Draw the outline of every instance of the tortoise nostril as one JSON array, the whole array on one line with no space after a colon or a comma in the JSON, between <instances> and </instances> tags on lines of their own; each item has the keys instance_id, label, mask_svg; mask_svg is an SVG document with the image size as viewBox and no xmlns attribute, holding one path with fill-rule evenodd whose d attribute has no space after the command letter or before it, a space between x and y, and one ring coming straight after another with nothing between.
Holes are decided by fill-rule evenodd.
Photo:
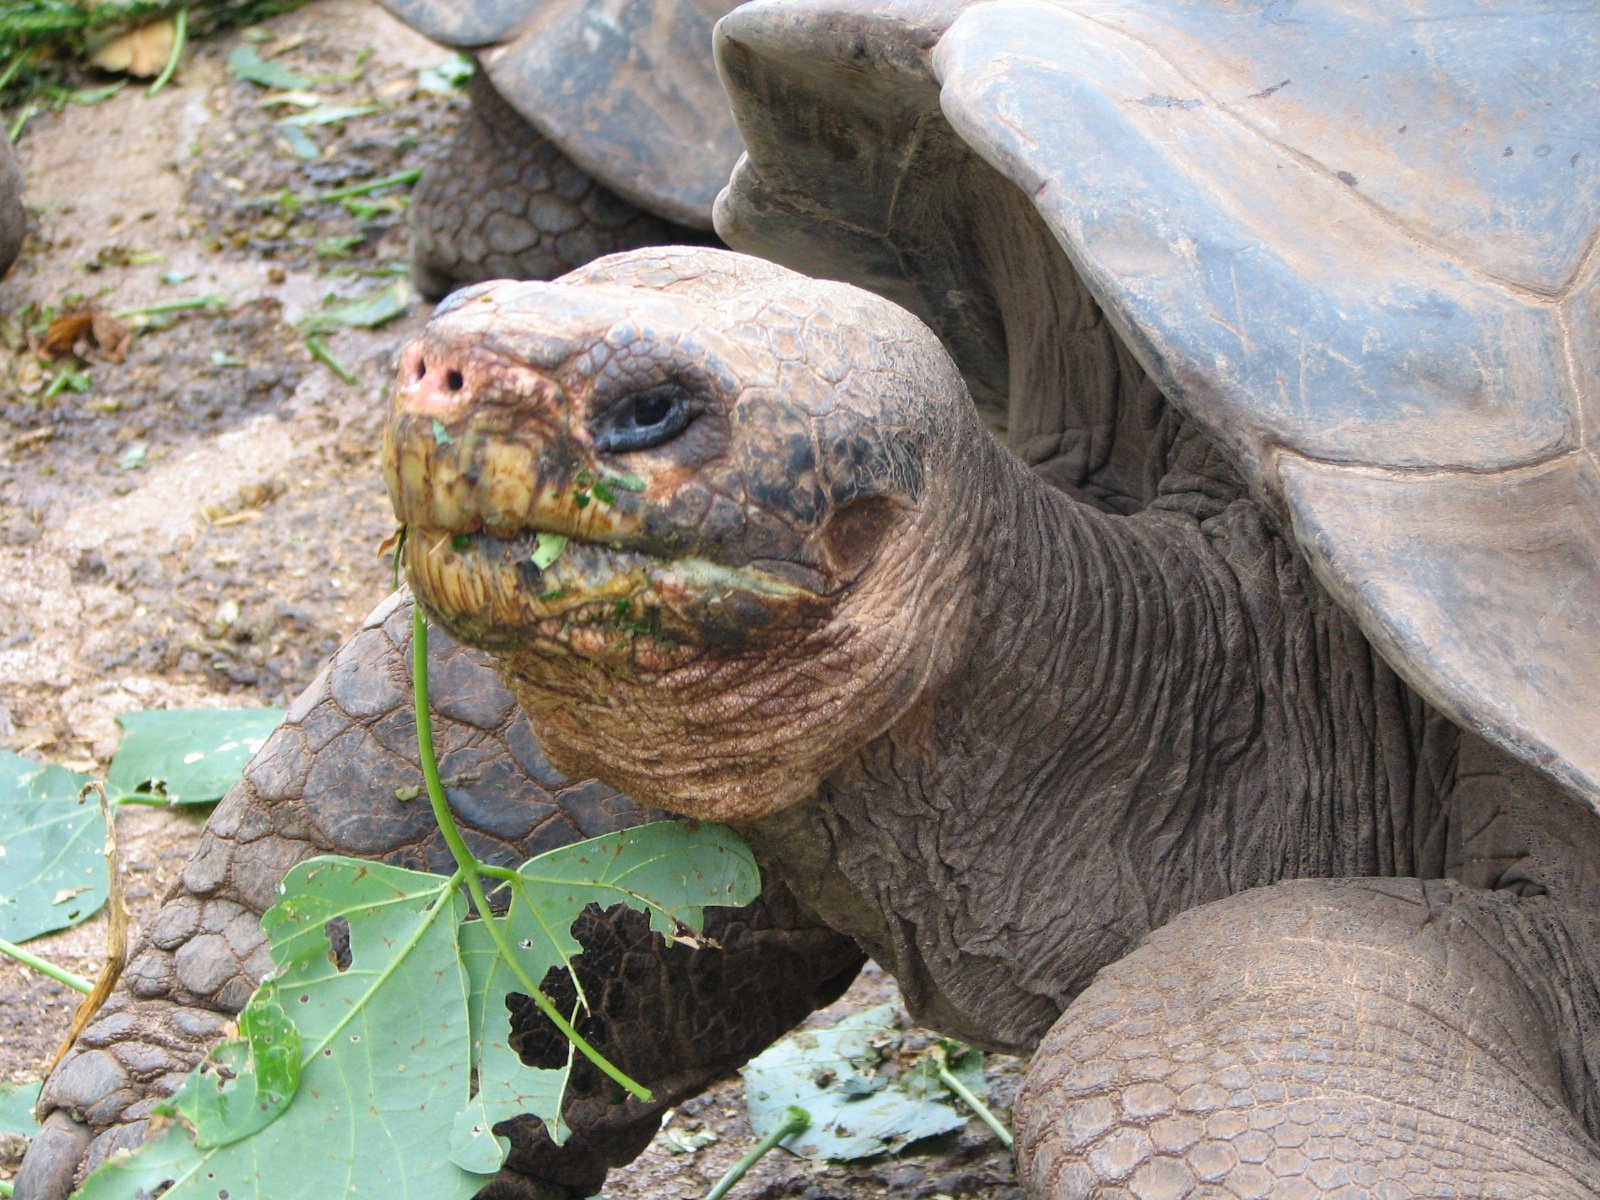
<instances>
[{"instance_id":1,"label":"tortoise nostril","mask_svg":"<svg viewBox=\"0 0 1600 1200\"><path fill-rule=\"evenodd\" d=\"M461 390L464 385L464 377L460 371L453 369L447 372L446 379L446 386L449 391L454 392Z\"/></svg>"},{"instance_id":2,"label":"tortoise nostril","mask_svg":"<svg viewBox=\"0 0 1600 1200\"><path fill-rule=\"evenodd\" d=\"M421 381L425 376L427 372L427 366L425 358L419 356L416 361L414 371L414 381Z\"/></svg>"}]
</instances>

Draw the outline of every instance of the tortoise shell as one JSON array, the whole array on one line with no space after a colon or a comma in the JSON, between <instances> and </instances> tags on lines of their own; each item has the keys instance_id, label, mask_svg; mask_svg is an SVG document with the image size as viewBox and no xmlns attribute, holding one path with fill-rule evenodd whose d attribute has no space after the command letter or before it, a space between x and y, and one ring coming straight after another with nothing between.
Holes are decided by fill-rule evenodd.
<instances>
[{"instance_id":1,"label":"tortoise shell","mask_svg":"<svg viewBox=\"0 0 1600 1200\"><path fill-rule=\"evenodd\" d=\"M1149 373L1170 402L1216 438L1389 663L1452 718L1544 770L1600 809L1600 153L1600 13L1534 0L1306 0L1292 5L1218 0L756 0L720 22L717 48L748 154L718 205L718 230L729 243L813 273L859 282L911 307L944 338L973 387L1026 458L1071 457L1070 483L1115 502L1139 490L1117 445L1132 374ZM1119 349L1092 352L1109 325Z\"/></svg>"},{"instance_id":2,"label":"tortoise shell","mask_svg":"<svg viewBox=\"0 0 1600 1200\"><path fill-rule=\"evenodd\" d=\"M434 41L472 51L492 84L528 122L589 174L641 208L689 227L710 229L712 203L742 148L710 55L712 23L732 6L730 0L523 0L381 0L389 11Z\"/></svg>"}]
</instances>

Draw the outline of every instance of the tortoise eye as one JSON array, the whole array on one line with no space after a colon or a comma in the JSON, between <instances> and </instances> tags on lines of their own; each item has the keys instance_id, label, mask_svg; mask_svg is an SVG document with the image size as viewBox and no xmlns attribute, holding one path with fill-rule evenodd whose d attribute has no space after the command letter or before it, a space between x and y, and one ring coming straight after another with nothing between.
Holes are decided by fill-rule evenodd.
<instances>
[{"instance_id":1,"label":"tortoise eye","mask_svg":"<svg viewBox=\"0 0 1600 1200\"><path fill-rule=\"evenodd\" d=\"M698 409L688 392L676 383L667 382L621 398L591 422L595 447L603 452L619 453L649 449L667 442L684 430L698 414Z\"/></svg>"}]
</instances>

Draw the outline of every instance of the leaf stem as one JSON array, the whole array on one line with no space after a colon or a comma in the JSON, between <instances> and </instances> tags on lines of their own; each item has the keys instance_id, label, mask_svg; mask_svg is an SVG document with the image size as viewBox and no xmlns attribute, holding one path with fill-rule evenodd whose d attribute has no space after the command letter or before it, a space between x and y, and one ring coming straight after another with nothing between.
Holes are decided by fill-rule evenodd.
<instances>
[{"instance_id":1,"label":"leaf stem","mask_svg":"<svg viewBox=\"0 0 1600 1200\"><path fill-rule=\"evenodd\" d=\"M95 987L91 982L25 950L21 947L4 939L0 939L0 953L10 957L35 970L83 994L89 994Z\"/></svg>"},{"instance_id":2,"label":"leaf stem","mask_svg":"<svg viewBox=\"0 0 1600 1200\"><path fill-rule=\"evenodd\" d=\"M1013 1148L1014 1141L1013 1136L986 1105L951 1071L945 1061L940 1060L936 1062L938 1079L958 1097L992 1130L1007 1149Z\"/></svg>"},{"instance_id":3,"label":"leaf stem","mask_svg":"<svg viewBox=\"0 0 1600 1200\"><path fill-rule=\"evenodd\" d=\"M452 813L439 772L433 738L427 671L427 620L420 603L413 600L413 679L418 741L422 768L429 801L446 843L465 876L465 882L485 928L497 950L537 1007L592 1064L638 1099L649 1100L653 1094L613 1065L574 1028L529 976L518 959L485 895L481 878L486 869L466 844Z\"/></svg>"},{"instance_id":4,"label":"leaf stem","mask_svg":"<svg viewBox=\"0 0 1600 1200\"><path fill-rule=\"evenodd\" d=\"M392 174L378 179L316 194L313 199L317 201L335 201L367 194L391 186L415 183L420 177L421 169L411 169Z\"/></svg>"},{"instance_id":5,"label":"leaf stem","mask_svg":"<svg viewBox=\"0 0 1600 1200\"><path fill-rule=\"evenodd\" d=\"M179 64L186 43L188 26L188 8L179 8L173 17L174 27L174 42L168 58L160 74L146 91L147 97L152 97L159 93L173 77Z\"/></svg>"},{"instance_id":6,"label":"leaf stem","mask_svg":"<svg viewBox=\"0 0 1600 1200\"><path fill-rule=\"evenodd\" d=\"M737 1162L732 1166L706 1194L704 1200L721 1200L727 1193L759 1160L773 1149L785 1138L803 1132L811 1125L811 1116L805 1109L792 1105L787 1108L784 1121L759 1141Z\"/></svg>"}]
</instances>

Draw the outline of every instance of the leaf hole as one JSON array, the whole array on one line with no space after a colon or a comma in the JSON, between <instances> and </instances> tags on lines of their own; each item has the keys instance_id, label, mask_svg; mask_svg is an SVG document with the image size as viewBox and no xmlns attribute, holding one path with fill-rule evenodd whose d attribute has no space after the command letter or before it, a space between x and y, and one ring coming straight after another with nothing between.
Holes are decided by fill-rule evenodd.
<instances>
[{"instance_id":1,"label":"leaf hole","mask_svg":"<svg viewBox=\"0 0 1600 1200\"><path fill-rule=\"evenodd\" d=\"M323 930L330 944L330 960L341 973L349 969L352 960L349 924L347 919L341 915L329 919L324 925Z\"/></svg>"}]
</instances>

